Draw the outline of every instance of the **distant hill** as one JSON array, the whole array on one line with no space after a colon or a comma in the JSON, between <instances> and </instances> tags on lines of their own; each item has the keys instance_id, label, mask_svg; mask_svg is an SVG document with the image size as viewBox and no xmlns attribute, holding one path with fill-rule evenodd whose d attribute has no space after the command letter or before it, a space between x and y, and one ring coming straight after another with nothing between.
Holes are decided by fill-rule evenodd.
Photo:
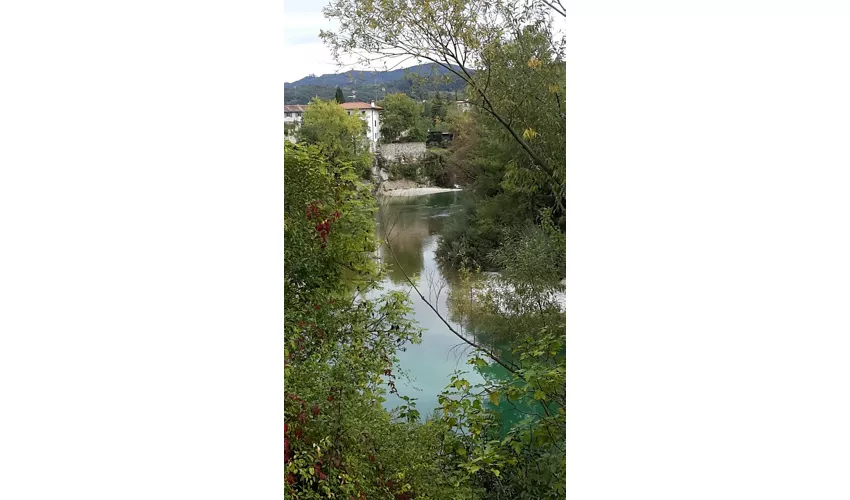
<instances>
[{"instance_id":1,"label":"distant hill","mask_svg":"<svg viewBox=\"0 0 850 500\"><path fill-rule=\"evenodd\" d=\"M386 93L403 92L415 98L426 98L439 90L440 94L460 92L465 88L464 82L444 68L432 63L407 68L385 71L365 71L351 70L340 74L311 75L294 82L284 83L285 104L306 104L315 96L326 99L333 98L337 86L342 89L347 100L354 93L358 100L365 101L383 97ZM416 76L443 76L449 74L450 81L437 83L429 81L419 82Z\"/></svg>"}]
</instances>

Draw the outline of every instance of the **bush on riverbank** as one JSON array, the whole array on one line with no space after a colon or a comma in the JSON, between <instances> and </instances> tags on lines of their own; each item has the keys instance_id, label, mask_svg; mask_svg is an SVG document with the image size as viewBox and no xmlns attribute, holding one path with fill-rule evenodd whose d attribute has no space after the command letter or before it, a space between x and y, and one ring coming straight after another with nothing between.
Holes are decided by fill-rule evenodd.
<instances>
[{"instance_id":1,"label":"bush on riverbank","mask_svg":"<svg viewBox=\"0 0 850 500\"><path fill-rule=\"evenodd\" d=\"M503 122L475 107L453 123L454 135L448 162L468 187L473 202L465 207L465 216L452 223L440 243L437 253L440 260L453 266L470 265L495 270L505 267L494 253L507 243L519 241L526 227L541 227L548 223L563 235L565 230L564 185L564 153L565 127L562 106L565 65L551 50L551 41L544 32L531 27L520 32L517 38L501 46L488 75L489 89L493 92L490 101L496 109L504 111L513 124L523 124L510 134ZM564 253L557 250L546 261L555 261ZM517 105L516 97L522 95L522 102L541 105ZM557 266L553 272L559 272L564 266Z\"/></svg>"}]
</instances>

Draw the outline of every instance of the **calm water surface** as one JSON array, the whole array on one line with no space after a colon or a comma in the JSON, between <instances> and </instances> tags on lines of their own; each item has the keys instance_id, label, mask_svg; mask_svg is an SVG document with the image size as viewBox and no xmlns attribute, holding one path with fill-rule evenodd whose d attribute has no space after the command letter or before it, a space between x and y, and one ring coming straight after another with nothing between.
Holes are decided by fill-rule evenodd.
<instances>
[{"instance_id":1,"label":"calm water surface","mask_svg":"<svg viewBox=\"0 0 850 500\"><path fill-rule=\"evenodd\" d=\"M448 321L450 314L447 301L451 278L442 272L435 259L435 252L444 224L459 211L463 192L447 192L414 197L392 197L380 198L376 219L378 238L389 239L398 264L386 246L382 246L379 252L382 260L388 267L388 276L382 283L382 289L410 291L414 318L423 330L422 343L409 345L397 354L400 360L396 385L399 393L417 399L417 407L424 418L437 407L437 396L450 382L451 375L459 369L469 372L464 377L471 383L481 382L482 378L467 362L472 352L468 345L457 338L410 287L401 268L410 276L420 275L418 288L438 309ZM388 395L387 408L399 406L402 402L396 395ZM461 325L451 322L455 329L462 332Z\"/></svg>"}]
</instances>

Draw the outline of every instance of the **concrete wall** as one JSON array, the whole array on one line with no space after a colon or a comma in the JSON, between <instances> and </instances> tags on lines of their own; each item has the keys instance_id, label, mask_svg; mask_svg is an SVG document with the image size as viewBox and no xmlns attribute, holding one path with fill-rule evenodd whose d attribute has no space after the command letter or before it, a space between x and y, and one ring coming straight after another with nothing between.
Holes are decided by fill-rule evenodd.
<instances>
[{"instance_id":1,"label":"concrete wall","mask_svg":"<svg viewBox=\"0 0 850 500\"><path fill-rule=\"evenodd\" d=\"M381 155L384 161L391 162L406 160L414 160L424 157L426 153L426 147L424 142L416 142L414 143L380 144L379 148L379 155Z\"/></svg>"}]
</instances>

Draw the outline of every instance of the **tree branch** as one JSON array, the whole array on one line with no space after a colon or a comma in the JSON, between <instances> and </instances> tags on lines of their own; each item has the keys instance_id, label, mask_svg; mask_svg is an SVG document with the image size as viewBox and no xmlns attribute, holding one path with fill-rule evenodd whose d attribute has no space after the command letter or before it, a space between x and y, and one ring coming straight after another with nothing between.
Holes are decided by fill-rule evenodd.
<instances>
[{"instance_id":1,"label":"tree branch","mask_svg":"<svg viewBox=\"0 0 850 500\"><path fill-rule=\"evenodd\" d=\"M387 245L397 265L402 272L405 278L417 294L429 307L438 317L452 333L464 342L483 353L514 375L524 381L526 379L512 367L506 364L490 351L481 346L476 343L471 341L456 331L451 325L425 297L419 290L416 285L403 268L397 258L390 244L387 241Z\"/></svg>"}]
</instances>

